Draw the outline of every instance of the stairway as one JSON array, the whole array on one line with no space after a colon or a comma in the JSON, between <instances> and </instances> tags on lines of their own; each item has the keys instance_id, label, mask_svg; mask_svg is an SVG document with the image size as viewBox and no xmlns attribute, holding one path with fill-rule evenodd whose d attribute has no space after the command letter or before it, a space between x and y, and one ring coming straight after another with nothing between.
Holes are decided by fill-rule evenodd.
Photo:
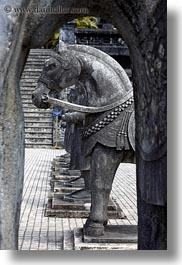
<instances>
[{"instance_id":1,"label":"stairway","mask_svg":"<svg viewBox=\"0 0 182 265\"><path fill-rule=\"evenodd\" d=\"M49 58L51 50L45 49L31 49L23 72L21 77L20 84L20 88L23 107L24 112L25 128L25 148L48 148L53 145L53 124L52 111L51 109L45 110L41 109L37 109L32 103L32 92L36 89L37 81L42 71L45 61Z\"/></svg>"}]
</instances>

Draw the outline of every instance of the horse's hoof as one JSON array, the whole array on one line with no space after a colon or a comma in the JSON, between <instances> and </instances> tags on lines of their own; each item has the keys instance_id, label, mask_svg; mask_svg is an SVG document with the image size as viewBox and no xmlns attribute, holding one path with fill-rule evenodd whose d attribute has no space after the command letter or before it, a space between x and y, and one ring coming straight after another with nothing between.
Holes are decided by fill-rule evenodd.
<instances>
[{"instance_id":1,"label":"horse's hoof","mask_svg":"<svg viewBox=\"0 0 182 265\"><path fill-rule=\"evenodd\" d=\"M96 223L92 221L89 221L88 223L87 221L83 228L83 233L88 236L92 236L97 237L104 235L104 225L100 223Z\"/></svg>"}]
</instances>

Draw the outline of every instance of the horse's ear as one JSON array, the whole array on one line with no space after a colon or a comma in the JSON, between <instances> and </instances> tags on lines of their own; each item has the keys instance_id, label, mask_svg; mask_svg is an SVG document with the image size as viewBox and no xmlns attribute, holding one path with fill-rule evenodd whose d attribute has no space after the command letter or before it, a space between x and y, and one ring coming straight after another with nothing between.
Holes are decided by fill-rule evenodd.
<instances>
[{"instance_id":1,"label":"horse's ear","mask_svg":"<svg viewBox=\"0 0 182 265\"><path fill-rule=\"evenodd\" d=\"M59 50L57 51L61 52L67 50L67 45L61 40L59 40Z\"/></svg>"}]
</instances>

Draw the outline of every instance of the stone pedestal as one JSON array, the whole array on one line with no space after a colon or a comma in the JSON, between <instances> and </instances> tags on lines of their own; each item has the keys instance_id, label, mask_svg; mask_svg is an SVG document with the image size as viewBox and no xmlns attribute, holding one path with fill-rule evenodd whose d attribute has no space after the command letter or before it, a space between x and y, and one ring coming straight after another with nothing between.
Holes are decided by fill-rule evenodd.
<instances>
[{"instance_id":1,"label":"stone pedestal","mask_svg":"<svg viewBox=\"0 0 182 265\"><path fill-rule=\"evenodd\" d=\"M110 226L110 225L105 228L105 233L103 236L97 237L93 237L84 235L83 231L84 230L80 228L74 229L74 238L73 236L74 244L74 250L137 250L137 226L130 225Z\"/></svg>"},{"instance_id":2,"label":"stone pedestal","mask_svg":"<svg viewBox=\"0 0 182 265\"><path fill-rule=\"evenodd\" d=\"M79 199L72 199L68 196L72 193L80 190L84 188L84 182L79 182L80 184L74 186L74 181L80 177L81 173L79 170L69 170L69 157L64 155L65 156L57 157L53 160L51 170L51 178L50 182L51 190L48 197L48 202L46 206L45 212L45 216L49 217L72 218L88 218L90 211L91 201L89 197L87 200L81 198ZM115 218L120 219L125 219L126 217L122 210L114 199L110 197L108 208L108 217L111 219ZM72 185L67 187L65 184L67 182L71 182Z\"/></svg>"}]
</instances>

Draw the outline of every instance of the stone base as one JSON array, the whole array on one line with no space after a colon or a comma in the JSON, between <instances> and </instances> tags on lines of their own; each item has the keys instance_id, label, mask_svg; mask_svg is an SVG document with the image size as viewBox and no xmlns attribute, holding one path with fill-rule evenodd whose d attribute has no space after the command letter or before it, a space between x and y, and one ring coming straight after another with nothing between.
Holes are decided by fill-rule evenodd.
<instances>
[{"instance_id":1,"label":"stone base","mask_svg":"<svg viewBox=\"0 0 182 265\"><path fill-rule=\"evenodd\" d=\"M96 237L90 236L83 234L83 241L86 243L137 243L137 226L135 225L109 225L105 227L105 232L103 236Z\"/></svg>"},{"instance_id":2,"label":"stone base","mask_svg":"<svg viewBox=\"0 0 182 265\"><path fill-rule=\"evenodd\" d=\"M88 218L90 211L90 203L80 202L82 201L76 201L72 202L64 200L64 197L66 193L61 193L55 192L57 193L50 193L49 196L48 204L46 205L45 214L46 217L50 217L69 218ZM113 199L110 199L108 207L108 217L111 219L125 219L126 217L123 212L118 205Z\"/></svg>"},{"instance_id":3,"label":"stone base","mask_svg":"<svg viewBox=\"0 0 182 265\"><path fill-rule=\"evenodd\" d=\"M65 187L77 187L84 188L85 185L83 177L79 177L75 179L70 181L65 181L64 184Z\"/></svg>"},{"instance_id":4,"label":"stone base","mask_svg":"<svg viewBox=\"0 0 182 265\"><path fill-rule=\"evenodd\" d=\"M137 250L137 232L136 234L137 227L135 226L108 226L106 230L106 232L104 236L97 237L97 238L85 236L83 233L83 229L81 228L74 229L74 250Z\"/></svg>"},{"instance_id":5,"label":"stone base","mask_svg":"<svg viewBox=\"0 0 182 265\"><path fill-rule=\"evenodd\" d=\"M60 176L65 176L63 175L67 176L65 175L70 176L81 176L81 174L80 170L70 170L67 168L59 168L59 170L55 170L55 169L56 168L52 169L51 174L51 178L58 178Z\"/></svg>"},{"instance_id":6,"label":"stone base","mask_svg":"<svg viewBox=\"0 0 182 265\"><path fill-rule=\"evenodd\" d=\"M66 163L64 157L58 157L53 160L52 164L51 181L50 179L51 192L49 195L48 202L46 206L45 212L45 216L49 217L72 218L88 218L90 211L91 199L83 193L80 193L72 197L70 194L79 191L84 187L77 187L72 186L66 187L64 182L72 181L76 180L81 174L81 170L68 170L68 163ZM121 209L115 200L111 198L109 202L108 209L108 217L111 219L125 219L126 217Z\"/></svg>"},{"instance_id":7,"label":"stone base","mask_svg":"<svg viewBox=\"0 0 182 265\"><path fill-rule=\"evenodd\" d=\"M69 188L64 185L65 182L69 181L73 181L79 177L79 175L58 175L53 177L52 177L50 181L51 191L54 192L58 192L62 190L64 188ZM79 187L74 187L77 188ZM80 188L82 188L81 186Z\"/></svg>"},{"instance_id":8,"label":"stone base","mask_svg":"<svg viewBox=\"0 0 182 265\"><path fill-rule=\"evenodd\" d=\"M62 190L66 190L65 191L67 190L69 193L69 189L75 190L79 189L77 190L84 188L85 184L84 186L84 181L77 181L76 185L72 184L74 182L73 179L73 178L70 180L67 179L66 181L59 181L55 182L54 187L54 191L57 192L62 192Z\"/></svg>"}]
</instances>

